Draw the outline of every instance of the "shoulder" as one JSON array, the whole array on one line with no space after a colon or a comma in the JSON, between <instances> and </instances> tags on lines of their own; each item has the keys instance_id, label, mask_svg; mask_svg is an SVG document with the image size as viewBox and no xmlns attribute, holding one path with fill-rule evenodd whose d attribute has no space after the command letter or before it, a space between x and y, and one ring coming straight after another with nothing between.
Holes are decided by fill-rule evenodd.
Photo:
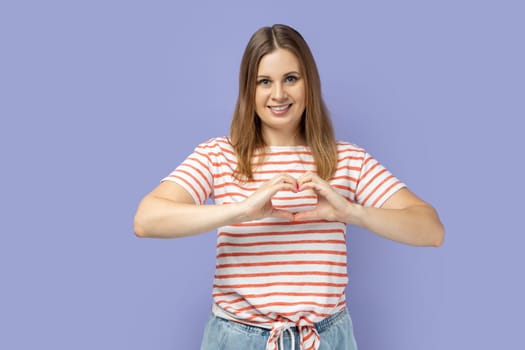
<instances>
[{"instance_id":1,"label":"shoulder","mask_svg":"<svg viewBox=\"0 0 525 350\"><path fill-rule=\"evenodd\" d=\"M364 151L364 148L356 144L351 142L338 140L336 143L338 150L347 150L360 151Z\"/></svg>"},{"instance_id":2,"label":"shoulder","mask_svg":"<svg viewBox=\"0 0 525 350\"><path fill-rule=\"evenodd\" d=\"M343 141L337 141L336 143L337 147L338 155L339 160L351 158L364 159L367 153L365 149L358 145L354 143Z\"/></svg>"},{"instance_id":3,"label":"shoulder","mask_svg":"<svg viewBox=\"0 0 525 350\"><path fill-rule=\"evenodd\" d=\"M199 143L197 147L208 148L218 147L225 146L230 146L231 148L231 144L229 138L225 136L221 136L217 137L213 137Z\"/></svg>"},{"instance_id":4,"label":"shoulder","mask_svg":"<svg viewBox=\"0 0 525 350\"><path fill-rule=\"evenodd\" d=\"M214 137L202 142L197 145L196 149L208 153L227 152L234 151L230 141L229 137L223 136L218 137Z\"/></svg>"},{"instance_id":5,"label":"shoulder","mask_svg":"<svg viewBox=\"0 0 525 350\"><path fill-rule=\"evenodd\" d=\"M230 138L225 136L219 137L214 137L200 143L195 149L195 153L199 154L206 157L211 161L224 161L228 162L235 161L235 152L231 143Z\"/></svg>"}]
</instances>

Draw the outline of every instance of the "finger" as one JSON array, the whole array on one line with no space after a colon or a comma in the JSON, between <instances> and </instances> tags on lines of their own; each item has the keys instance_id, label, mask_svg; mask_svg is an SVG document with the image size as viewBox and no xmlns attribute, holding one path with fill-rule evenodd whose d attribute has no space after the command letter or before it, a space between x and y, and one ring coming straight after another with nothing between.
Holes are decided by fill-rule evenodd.
<instances>
[{"instance_id":1,"label":"finger","mask_svg":"<svg viewBox=\"0 0 525 350\"><path fill-rule=\"evenodd\" d=\"M308 171L300 176L297 180L297 181L299 184L303 184L303 183L312 181L313 178L315 174L310 171Z\"/></svg>"},{"instance_id":2,"label":"finger","mask_svg":"<svg viewBox=\"0 0 525 350\"><path fill-rule=\"evenodd\" d=\"M280 189L286 189L294 191L298 190L297 189L297 180L291 176L287 174L283 173L276 176L271 180L269 181L271 182L273 186L277 186Z\"/></svg>"},{"instance_id":3,"label":"finger","mask_svg":"<svg viewBox=\"0 0 525 350\"><path fill-rule=\"evenodd\" d=\"M308 210L306 211L299 212L295 214L294 213L293 220L296 221L317 220L322 219L323 218L319 217L318 212L315 210Z\"/></svg>"},{"instance_id":4,"label":"finger","mask_svg":"<svg viewBox=\"0 0 525 350\"><path fill-rule=\"evenodd\" d=\"M315 185L323 184L327 184L326 182L317 175L316 174L311 172L307 172L297 179L298 187L299 190L303 190L307 184L317 184Z\"/></svg>"},{"instance_id":5,"label":"finger","mask_svg":"<svg viewBox=\"0 0 525 350\"><path fill-rule=\"evenodd\" d=\"M319 184L312 182L306 182L302 184L300 184L298 189L299 191L303 191L310 190L316 193L317 194L321 194L322 196L322 186Z\"/></svg>"},{"instance_id":6,"label":"finger","mask_svg":"<svg viewBox=\"0 0 525 350\"><path fill-rule=\"evenodd\" d=\"M276 192L288 190L293 192L297 192L297 185L293 184L286 183L282 183L274 186L274 189L273 194L278 193Z\"/></svg>"},{"instance_id":7,"label":"finger","mask_svg":"<svg viewBox=\"0 0 525 350\"><path fill-rule=\"evenodd\" d=\"M293 221L294 219L294 214L293 214L290 212L283 210L273 209L270 215L272 217L285 219L289 221Z\"/></svg>"}]
</instances>

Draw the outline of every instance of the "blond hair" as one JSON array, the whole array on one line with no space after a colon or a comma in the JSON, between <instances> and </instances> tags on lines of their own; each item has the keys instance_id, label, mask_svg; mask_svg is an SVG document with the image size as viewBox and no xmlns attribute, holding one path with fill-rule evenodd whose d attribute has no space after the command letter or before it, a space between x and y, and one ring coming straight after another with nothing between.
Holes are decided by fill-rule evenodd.
<instances>
[{"instance_id":1,"label":"blond hair","mask_svg":"<svg viewBox=\"0 0 525 350\"><path fill-rule=\"evenodd\" d=\"M262 27L253 34L246 47L241 61L239 79L239 93L230 127L230 138L238 160L238 164L235 176L239 178L253 179L253 168L252 159L255 153L267 146L263 138L261 127L261 122L255 111L255 95L257 71L261 58L279 48L288 50L297 57L304 77L306 90L305 109L300 125L300 131L312 153L318 175L325 180L329 179L335 172L337 164L337 147L332 124L327 108L322 97L320 79L316 63L308 45L299 32L287 25L277 24L270 27Z\"/></svg>"}]
</instances>

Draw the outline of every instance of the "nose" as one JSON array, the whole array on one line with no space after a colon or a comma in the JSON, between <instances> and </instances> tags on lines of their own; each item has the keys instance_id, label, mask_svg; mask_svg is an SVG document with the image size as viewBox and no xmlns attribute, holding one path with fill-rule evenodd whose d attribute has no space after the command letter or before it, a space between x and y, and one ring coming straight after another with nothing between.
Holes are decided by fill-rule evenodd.
<instances>
[{"instance_id":1,"label":"nose","mask_svg":"<svg viewBox=\"0 0 525 350\"><path fill-rule=\"evenodd\" d=\"M282 83L278 82L273 85L272 95L272 99L273 99L277 101L282 101L286 99L287 98L287 94L285 88Z\"/></svg>"}]
</instances>

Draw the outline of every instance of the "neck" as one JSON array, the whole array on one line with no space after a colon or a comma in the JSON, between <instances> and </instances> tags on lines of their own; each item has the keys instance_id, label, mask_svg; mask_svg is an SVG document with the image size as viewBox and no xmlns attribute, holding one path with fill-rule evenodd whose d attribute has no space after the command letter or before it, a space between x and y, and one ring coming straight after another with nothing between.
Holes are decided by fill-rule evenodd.
<instances>
[{"instance_id":1,"label":"neck","mask_svg":"<svg viewBox=\"0 0 525 350\"><path fill-rule=\"evenodd\" d=\"M299 131L295 132L297 133L291 134L275 134L267 135L269 134L264 135L264 139L267 146L292 146L305 145L306 141Z\"/></svg>"}]
</instances>

